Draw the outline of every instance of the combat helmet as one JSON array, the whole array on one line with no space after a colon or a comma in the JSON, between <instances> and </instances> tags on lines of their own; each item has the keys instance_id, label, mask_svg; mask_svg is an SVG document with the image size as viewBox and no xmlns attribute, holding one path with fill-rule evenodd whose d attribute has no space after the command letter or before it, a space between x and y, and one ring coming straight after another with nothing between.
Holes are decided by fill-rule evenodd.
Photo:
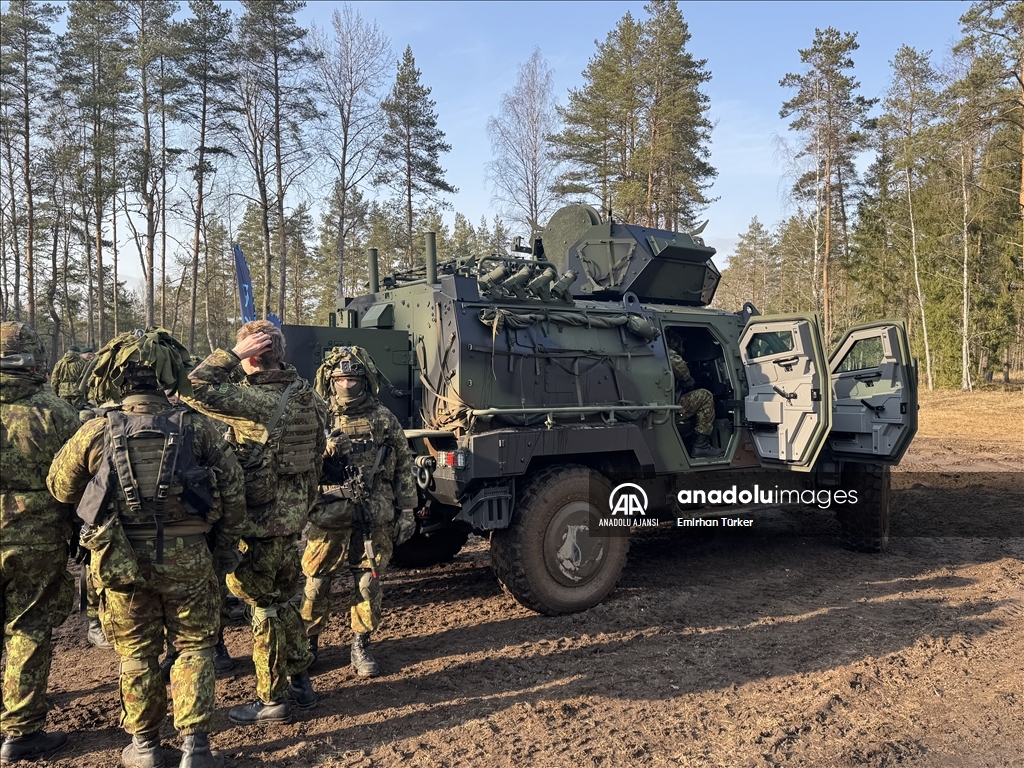
<instances>
[{"instance_id":1,"label":"combat helmet","mask_svg":"<svg viewBox=\"0 0 1024 768\"><path fill-rule=\"evenodd\" d=\"M161 390L171 393L191 395L192 391L188 376L191 367L188 350L165 329L157 328L146 331L139 330L120 334L103 346L96 355L89 377L88 383L90 398L99 403L120 399L130 391Z\"/></svg>"},{"instance_id":2,"label":"combat helmet","mask_svg":"<svg viewBox=\"0 0 1024 768\"><path fill-rule=\"evenodd\" d=\"M46 360L46 354L45 349L36 331L27 323L14 321L0 323L0 369L22 369L43 366Z\"/></svg>"},{"instance_id":3,"label":"combat helmet","mask_svg":"<svg viewBox=\"0 0 1024 768\"><path fill-rule=\"evenodd\" d=\"M334 379L361 377L365 379L365 387L363 391L354 393L356 397L361 398L364 391L376 398L380 390L381 379L385 378L377 368L371 356L364 348L357 346L342 346L333 348L325 357L323 362L317 371L314 384L317 393L327 400L351 401L351 396L340 392L333 384Z\"/></svg>"}]
</instances>

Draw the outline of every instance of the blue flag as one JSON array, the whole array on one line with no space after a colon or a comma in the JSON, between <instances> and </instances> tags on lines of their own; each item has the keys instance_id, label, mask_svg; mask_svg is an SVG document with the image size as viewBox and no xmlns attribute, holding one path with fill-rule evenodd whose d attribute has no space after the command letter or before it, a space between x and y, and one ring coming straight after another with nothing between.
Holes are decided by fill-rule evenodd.
<instances>
[{"instance_id":1,"label":"blue flag","mask_svg":"<svg viewBox=\"0 0 1024 768\"><path fill-rule=\"evenodd\" d=\"M241 318L243 324L256 320L255 302L250 274L246 259L238 243L233 243L232 247L234 258L236 275L239 291Z\"/></svg>"}]
</instances>

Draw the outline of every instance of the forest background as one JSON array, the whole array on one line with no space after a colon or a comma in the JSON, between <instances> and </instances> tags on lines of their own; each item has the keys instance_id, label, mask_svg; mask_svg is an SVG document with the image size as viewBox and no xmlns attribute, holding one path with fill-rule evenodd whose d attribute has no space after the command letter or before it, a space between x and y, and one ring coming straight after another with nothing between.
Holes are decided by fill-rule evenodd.
<instances>
[{"instance_id":1,"label":"forest background","mask_svg":"<svg viewBox=\"0 0 1024 768\"><path fill-rule=\"evenodd\" d=\"M523 54L516 81L486 124L492 155L485 169L495 214L475 222L452 208L444 158L454 151L411 47L396 45L356 6L336 6L330 26L309 29L296 21L305 4L294 0L249 0L223 5L211 0L70 0L62 4L8 0L0 24L0 316L29 321L49 338L51 364L71 342L99 345L117 332L150 325L168 326L197 353L227 344L239 322L230 243L240 242L250 260L259 313L274 312L288 323L326 324L337 291L350 296L364 291L367 247L380 249L383 273L413 269L422 261L422 233L435 230L441 259L503 252L564 203L586 202L621 221L671 229L692 230L714 199L708 62L692 55L690 31L676 2L651 0L638 15L628 11L596 46L578 88L556 94L551 66L540 49ZM892 53L889 85L882 98L867 98L857 81L857 32L830 27L816 30L779 82L779 109L790 130L776 138L776 155L790 203L782 221L762 223L755 215L730 255L715 305L732 311L750 300L764 313L818 310L832 342L851 326L880 316L906 318L924 385L968 388L1024 369L1024 1L966 3L949 49L935 52L904 46Z\"/></svg>"}]
</instances>

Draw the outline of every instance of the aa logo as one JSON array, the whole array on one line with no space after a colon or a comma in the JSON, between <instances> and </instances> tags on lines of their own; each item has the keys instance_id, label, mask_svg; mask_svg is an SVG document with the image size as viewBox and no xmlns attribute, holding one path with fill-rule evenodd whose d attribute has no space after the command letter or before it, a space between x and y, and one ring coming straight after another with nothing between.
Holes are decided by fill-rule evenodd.
<instances>
[{"instance_id":1,"label":"aa logo","mask_svg":"<svg viewBox=\"0 0 1024 768\"><path fill-rule=\"evenodd\" d=\"M626 516L642 515L646 516L648 501L645 491L638 485L631 483L623 483L614 488L609 497L609 506L612 516L619 514Z\"/></svg>"}]
</instances>

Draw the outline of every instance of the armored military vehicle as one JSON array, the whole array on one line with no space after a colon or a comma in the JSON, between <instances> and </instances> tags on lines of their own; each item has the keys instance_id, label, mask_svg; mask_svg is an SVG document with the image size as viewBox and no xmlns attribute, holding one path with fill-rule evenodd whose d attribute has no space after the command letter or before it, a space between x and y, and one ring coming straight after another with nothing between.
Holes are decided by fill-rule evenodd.
<instances>
[{"instance_id":1,"label":"armored military vehicle","mask_svg":"<svg viewBox=\"0 0 1024 768\"><path fill-rule=\"evenodd\" d=\"M340 305L330 328L285 327L291 361L309 378L325 352L339 343L367 346L390 381L382 399L400 416L416 452L417 482L422 494L421 531L395 558L416 565L453 556L472 530L489 536L494 569L505 590L527 608L549 615L577 611L596 605L612 591L625 564L629 539L620 532L595 530L594 515L606 515L618 482L642 490L651 513L674 509L679 490L698 479L718 481L741 472L769 471L803 479L812 487L856 488L859 501L836 512L851 547L877 551L886 545L889 523L889 466L900 461L917 429L916 372L902 322L882 321L851 329L829 355L815 315L760 316L749 304L738 312L709 309L721 276L710 259L715 252L696 234L677 233L604 220L591 207L576 205L558 210L544 229L512 253L438 264L431 234L427 236L425 267L418 272L378 279L376 253L371 250L369 292ZM697 385L713 395L712 456L693 457L693 422L679 419L679 386L670 363L670 344L681 350Z\"/></svg>"}]
</instances>

